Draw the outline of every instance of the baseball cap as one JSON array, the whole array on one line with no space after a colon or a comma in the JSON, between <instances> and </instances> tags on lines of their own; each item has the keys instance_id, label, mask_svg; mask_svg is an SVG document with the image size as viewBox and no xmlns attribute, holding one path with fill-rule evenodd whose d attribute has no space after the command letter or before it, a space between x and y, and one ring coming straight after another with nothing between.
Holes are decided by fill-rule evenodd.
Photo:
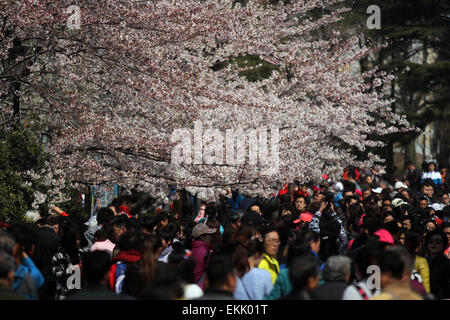
<instances>
[{"instance_id":1,"label":"baseball cap","mask_svg":"<svg viewBox=\"0 0 450 320\"><path fill-rule=\"evenodd\" d=\"M293 223L297 224L298 223L303 222L301 221L306 222L311 222L313 217L314 216L310 213L302 213L299 218L293 221Z\"/></svg>"},{"instance_id":2,"label":"baseball cap","mask_svg":"<svg viewBox=\"0 0 450 320\"><path fill-rule=\"evenodd\" d=\"M395 189L398 189L403 188L407 189L408 187L407 185L400 181L397 181L395 184Z\"/></svg>"},{"instance_id":3,"label":"baseball cap","mask_svg":"<svg viewBox=\"0 0 450 320\"><path fill-rule=\"evenodd\" d=\"M212 234L216 232L216 229L209 228L206 224L200 223L193 228L192 233L193 237L196 238L202 235L203 234Z\"/></svg>"},{"instance_id":4,"label":"baseball cap","mask_svg":"<svg viewBox=\"0 0 450 320\"><path fill-rule=\"evenodd\" d=\"M392 202L392 206L394 207L398 207L405 204L407 203L402 199L400 198L395 198Z\"/></svg>"},{"instance_id":5,"label":"baseball cap","mask_svg":"<svg viewBox=\"0 0 450 320\"><path fill-rule=\"evenodd\" d=\"M379 242L383 242L388 243L393 245L394 244L394 240L390 232L385 229L379 229L378 231L374 232L374 235L377 235L379 238Z\"/></svg>"},{"instance_id":6,"label":"baseball cap","mask_svg":"<svg viewBox=\"0 0 450 320\"><path fill-rule=\"evenodd\" d=\"M383 189L380 187L376 187L378 188L372 189L372 192L379 194L381 193Z\"/></svg>"}]
</instances>

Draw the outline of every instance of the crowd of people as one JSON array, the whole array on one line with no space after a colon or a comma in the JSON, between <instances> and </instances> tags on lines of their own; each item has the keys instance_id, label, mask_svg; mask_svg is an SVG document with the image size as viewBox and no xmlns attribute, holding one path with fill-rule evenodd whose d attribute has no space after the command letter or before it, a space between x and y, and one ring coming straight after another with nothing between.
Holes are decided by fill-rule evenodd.
<instances>
[{"instance_id":1,"label":"crowd of people","mask_svg":"<svg viewBox=\"0 0 450 320\"><path fill-rule=\"evenodd\" d=\"M290 182L270 198L252 198L228 188L226 195L205 202L183 189L173 188L166 206L144 214L131 195L123 195L115 199L108 207L100 208L87 221L75 212L66 213L55 206L50 214L28 212L26 221L13 221L0 229L0 299L77 300L181 299L190 300L274 300L278 299L325 300L393 300L450 299L450 255L449 190L444 165L438 172L435 162L418 171L410 161L403 176L389 176L375 169L347 168L339 181L331 181L326 175L317 183Z\"/></svg>"}]
</instances>

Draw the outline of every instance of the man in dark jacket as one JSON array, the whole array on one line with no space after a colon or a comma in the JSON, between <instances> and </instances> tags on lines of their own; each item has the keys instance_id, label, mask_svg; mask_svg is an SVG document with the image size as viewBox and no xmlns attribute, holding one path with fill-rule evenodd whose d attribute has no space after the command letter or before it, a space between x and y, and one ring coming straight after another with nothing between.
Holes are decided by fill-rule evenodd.
<instances>
[{"instance_id":1,"label":"man in dark jacket","mask_svg":"<svg viewBox=\"0 0 450 320\"><path fill-rule=\"evenodd\" d=\"M56 280L53 275L51 262L52 258L57 252L59 244L60 238L55 231L54 225L58 225L59 221L57 217L49 215L45 220L45 224L36 232L36 242L32 258L36 266L41 272L45 280L44 285L39 290L40 299L44 300L48 300L54 297L56 293Z\"/></svg>"},{"instance_id":2,"label":"man in dark jacket","mask_svg":"<svg viewBox=\"0 0 450 320\"><path fill-rule=\"evenodd\" d=\"M420 183L421 177L420 173L416 168L413 162L409 160L406 164L406 166L407 170L405 178L409 181L411 194L413 195L420 191Z\"/></svg>"},{"instance_id":3,"label":"man in dark jacket","mask_svg":"<svg viewBox=\"0 0 450 320\"><path fill-rule=\"evenodd\" d=\"M206 290L204 295L200 298L195 300L234 300L233 295L237 281L237 276L234 269L234 265L231 256L218 255L211 258L206 270L205 286Z\"/></svg>"},{"instance_id":4,"label":"man in dark jacket","mask_svg":"<svg viewBox=\"0 0 450 320\"><path fill-rule=\"evenodd\" d=\"M322 271L322 277L325 282L318 287L315 292L316 297L321 300L341 300L344 292L349 283L351 271L351 259L345 256L332 256L328 258Z\"/></svg>"}]
</instances>

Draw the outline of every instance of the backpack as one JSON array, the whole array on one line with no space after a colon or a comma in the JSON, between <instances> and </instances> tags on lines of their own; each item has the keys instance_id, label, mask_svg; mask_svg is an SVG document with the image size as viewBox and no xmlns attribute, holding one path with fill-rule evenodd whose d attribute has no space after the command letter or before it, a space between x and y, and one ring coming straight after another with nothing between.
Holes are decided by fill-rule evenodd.
<instances>
[{"instance_id":1,"label":"backpack","mask_svg":"<svg viewBox=\"0 0 450 320\"><path fill-rule=\"evenodd\" d=\"M125 274L127 269L127 265L126 262L122 261L118 261L117 263L113 265L111 270L110 277L110 286L112 290L119 294L122 292L123 283L125 278Z\"/></svg>"}]
</instances>

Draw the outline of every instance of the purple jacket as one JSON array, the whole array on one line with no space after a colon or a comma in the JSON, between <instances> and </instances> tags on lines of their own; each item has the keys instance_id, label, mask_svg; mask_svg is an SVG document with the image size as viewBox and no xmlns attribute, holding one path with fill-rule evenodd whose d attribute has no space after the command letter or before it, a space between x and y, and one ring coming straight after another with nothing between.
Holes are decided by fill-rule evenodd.
<instances>
[{"instance_id":1,"label":"purple jacket","mask_svg":"<svg viewBox=\"0 0 450 320\"><path fill-rule=\"evenodd\" d=\"M209 255L213 247L205 242L194 240L192 243L191 257L195 258L196 264L194 271L194 281L197 283L202 277L206 269L209 258ZM202 280L201 287L204 285Z\"/></svg>"}]
</instances>

